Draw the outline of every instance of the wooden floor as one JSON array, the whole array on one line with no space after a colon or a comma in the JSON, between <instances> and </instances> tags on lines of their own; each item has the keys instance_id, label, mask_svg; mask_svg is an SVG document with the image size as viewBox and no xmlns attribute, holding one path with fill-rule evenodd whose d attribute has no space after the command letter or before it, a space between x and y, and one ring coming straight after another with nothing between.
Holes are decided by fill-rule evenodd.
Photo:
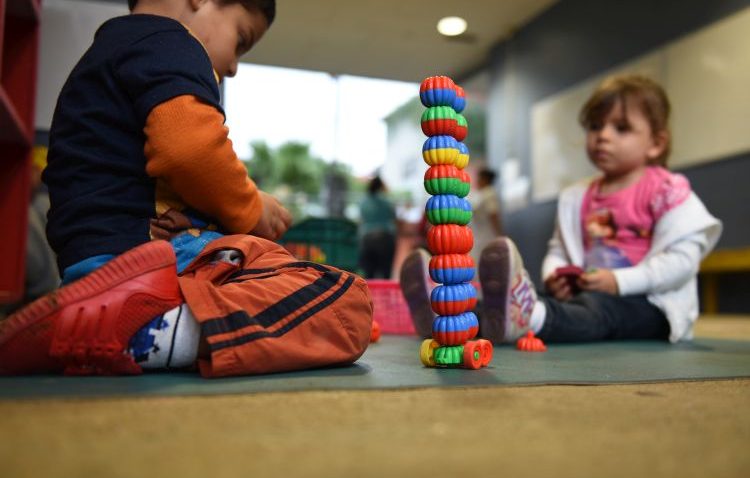
<instances>
[{"instance_id":1,"label":"wooden floor","mask_svg":"<svg viewBox=\"0 0 750 478\"><path fill-rule=\"evenodd\" d=\"M234 396L86 400L0 401L0 475L4 477L121 477L144 476L214 477L246 476L378 477L529 476L552 477L749 477L750 469L750 380L731 380L627 385L504 387L378 391L278 393ZM699 336L750 340L750 318L704 318L695 330Z\"/></svg>"},{"instance_id":2,"label":"wooden floor","mask_svg":"<svg viewBox=\"0 0 750 478\"><path fill-rule=\"evenodd\" d=\"M738 315L717 315L713 316L702 316L696 323L694 331L696 336L705 337L744 340L750 340L750 316Z\"/></svg>"}]
</instances>

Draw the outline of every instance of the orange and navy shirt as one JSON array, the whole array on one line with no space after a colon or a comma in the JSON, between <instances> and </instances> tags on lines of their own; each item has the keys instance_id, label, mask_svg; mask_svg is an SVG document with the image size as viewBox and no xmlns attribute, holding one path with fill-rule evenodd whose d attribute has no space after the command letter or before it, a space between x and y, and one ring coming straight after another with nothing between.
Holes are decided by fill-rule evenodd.
<instances>
[{"instance_id":1,"label":"orange and navy shirt","mask_svg":"<svg viewBox=\"0 0 750 478\"><path fill-rule=\"evenodd\" d=\"M204 47L181 23L166 17L136 14L109 20L96 31L93 43L72 71L59 96L51 127L48 163L43 178L49 189L51 206L48 216L47 236L57 254L60 270L93 256L116 255L152 239L168 239L187 231L196 234L211 229L223 233L248 233L257 223L263 210L259 194L233 150L224 121L217 78Z\"/></svg>"}]
</instances>

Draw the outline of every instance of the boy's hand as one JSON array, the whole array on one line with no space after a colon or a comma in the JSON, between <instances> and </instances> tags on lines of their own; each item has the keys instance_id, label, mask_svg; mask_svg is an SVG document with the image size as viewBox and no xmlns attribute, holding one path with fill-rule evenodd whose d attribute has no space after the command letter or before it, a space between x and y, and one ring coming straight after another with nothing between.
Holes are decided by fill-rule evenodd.
<instances>
[{"instance_id":1,"label":"boy's hand","mask_svg":"<svg viewBox=\"0 0 750 478\"><path fill-rule=\"evenodd\" d=\"M554 273L546 278L544 282L547 290L556 300L563 301L569 300L573 296L572 290L566 277L558 275Z\"/></svg>"},{"instance_id":2,"label":"boy's hand","mask_svg":"<svg viewBox=\"0 0 750 478\"><path fill-rule=\"evenodd\" d=\"M616 279L612 271L608 269L598 269L582 274L578 281L578 284L583 290L603 292L615 295L618 295L619 291Z\"/></svg>"},{"instance_id":3,"label":"boy's hand","mask_svg":"<svg viewBox=\"0 0 750 478\"><path fill-rule=\"evenodd\" d=\"M291 225L292 219L291 215L288 210L284 208L278 200L272 196L262 191L257 191L260 193L263 205L263 211L260 219L256 226L249 234L275 241L283 235Z\"/></svg>"}]
</instances>

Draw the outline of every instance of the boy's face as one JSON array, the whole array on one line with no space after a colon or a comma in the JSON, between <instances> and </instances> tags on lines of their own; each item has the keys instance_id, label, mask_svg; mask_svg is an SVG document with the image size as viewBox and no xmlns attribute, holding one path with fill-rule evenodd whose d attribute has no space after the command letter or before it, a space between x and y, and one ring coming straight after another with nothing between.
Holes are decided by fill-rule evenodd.
<instances>
[{"instance_id":1,"label":"boy's face","mask_svg":"<svg viewBox=\"0 0 750 478\"><path fill-rule=\"evenodd\" d=\"M256 44L267 30L268 26L265 16L258 10L249 11L240 3L220 4L215 0L192 0L194 14L185 23L192 32L203 44L207 51L214 68L222 81L225 77L231 77L236 74L239 58L248 51Z\"/></svg>"},{"instance_id":2,"label":"boy's face","mask_svg":"<svg viewBox=\"0 0 750 478\"><path fill-rule=\"evenodd\" d=\"M662 137L653 134L649 121L635 101L628 100L626 106L622 101L618 101L601 121L592 123L587 130L586 139L587 154L594 165L607 176L614 177L621 176L645 166L658 157L663 151L665 144Z\"/></svg>"}]
</instances>

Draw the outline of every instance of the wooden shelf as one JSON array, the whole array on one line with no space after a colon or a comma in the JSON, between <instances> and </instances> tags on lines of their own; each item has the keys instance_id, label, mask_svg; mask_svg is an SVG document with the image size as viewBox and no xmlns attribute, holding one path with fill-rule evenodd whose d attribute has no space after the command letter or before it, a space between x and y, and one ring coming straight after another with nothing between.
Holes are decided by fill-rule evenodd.
<instances>
[{"instance_id":1,"label":"wooden shelf","mask_svg":"<svg viewBox=\"0 0 750 478\"><path fill-rule=\"evenodd\" d=\"M12 16L6 9L3 37L2 50L0 54L0 86L4 93L4 98L0 98L3 103L7 111L6 116L16 117L22 126L21 130L24 134L24 145L26 142L25 138L31 138L30 132L33 131L33 119L36 91L36 81L39 25L36 19L25 16ZM10 0L17 2L21 0Z\"/></svg>"},{"instance_id":2,"label":"wooden shelf","mask_svg":"<svg viewBox=\"0 0 750 478\"><path fill-rule=\"evenodd\" d=\"M25 277L27 229L30 192L30 160L31 146L2 144L2 173L0 177L0 219L4 225L3 239L0 243L0 259L4 263L0 270L0 303L9 303L18 301L23 297Z\"/></svg>"},{"instance_id":3,"label":"wooden shelf","mask_svg":"<svg viewBox=\"0 0 750 478\"><path fill-rule=\"evenodd\" d=\"M27 129L13 104L1 84L0 86L0 143L4 143L21 144L30 146L33 139L31 131Z\"/></svg>"},{"instance_id":4,"label":"wooden shelf","mask_svg":"<svg viewBox=\"0 0 750 478\"><path fill-rule=\"evenodd\" d=\"M21 18L33 19L38 21L40 17L40 5L38 0L8 0L6 7L6 15L15 16Z\"/></svg>"},{"instance_id":5,"label":"wooden shelf","mask_svg":"<svg viewBox=\"0 0 750 478\"><path fill-rule=\"evenodd\" d=\"M0 244L0 303L9 303L19 301L24 293L27 234L31 171L31 148L33 139L39 36L40 0L0 0L0 167L2 171L0 178L0 222L3 226L3 239Z\"/></svg>"}]
</instances>

